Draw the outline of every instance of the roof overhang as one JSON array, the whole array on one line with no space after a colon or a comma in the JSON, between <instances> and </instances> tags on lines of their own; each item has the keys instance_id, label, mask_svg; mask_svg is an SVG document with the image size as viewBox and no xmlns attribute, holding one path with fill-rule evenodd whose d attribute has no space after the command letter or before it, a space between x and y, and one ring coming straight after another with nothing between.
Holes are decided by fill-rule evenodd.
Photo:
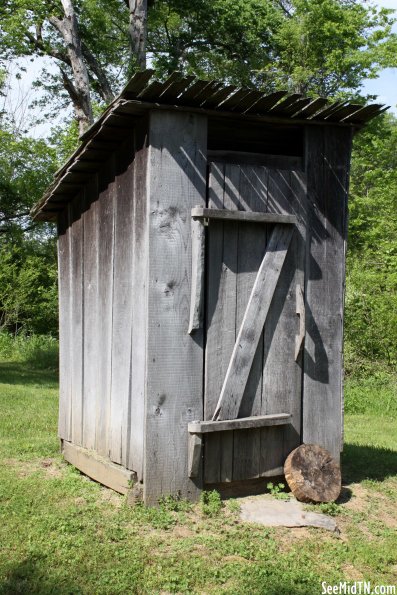
<instances>
[{"instance_id":1,"label":"roof overhang","mask_svg":"<svg viewBox=\"0 0 397 595\"><path fill-rule=\"evenodd\" d=\"M152 110L167 110L197 112L206 114L210 117L237 119L276 124L317 125L329 125L359 128L388 108L379 104L363 105L344 101L330 102L323 98L310 98L297 94L289 94L285 91L279 91L269 94L253 89L241 88L215 81L206 81L173 73L165 82L151 81L154 70L146 70L137 74L130 80L121 93L108 107L102 115L81 137L82 144L62 167L56 172L53 182L46 191L43 197L31 210L32 217L37 220L53 221L57 219L57 215L94 173L98 171L108 157L130 134L138 118Z\"/></svg>"}]
</instances>

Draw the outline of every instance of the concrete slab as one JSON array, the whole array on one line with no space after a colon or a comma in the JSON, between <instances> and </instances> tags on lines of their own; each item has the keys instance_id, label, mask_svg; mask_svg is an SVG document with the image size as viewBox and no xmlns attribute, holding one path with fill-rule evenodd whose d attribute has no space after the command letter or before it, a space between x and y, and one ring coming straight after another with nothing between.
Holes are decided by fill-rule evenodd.
<instances>
[{"instance_id":1,"label":"concrete slab","mask_svg":"<svg viewBox=\"0 0 397 595\"><path fill-rule=\"evenodd\" d=\"M279 500L267 494L263 495L250 497L240 499L240 517L243 521L255 523L270 527L278 526L289 527L303 527L312 526L335 532L339 530L334 519L324 514L307 511L304 509L304 505L292 497L289 501Z\"/></svg>"}]
</instances>

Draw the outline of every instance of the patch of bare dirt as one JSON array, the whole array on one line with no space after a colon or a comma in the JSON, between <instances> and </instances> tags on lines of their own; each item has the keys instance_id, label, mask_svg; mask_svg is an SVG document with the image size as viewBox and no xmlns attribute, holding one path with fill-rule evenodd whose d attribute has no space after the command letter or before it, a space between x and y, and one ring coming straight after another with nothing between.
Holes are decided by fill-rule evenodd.
<instances>
[{"instance_id":1,"label":"patch of bare dirt","mask_svg":"<svg viewBox=\"0 0 397 595\"><path fill-rule=\"evenodd\" d=\"M41 461L40 460L39 467L43 468L50 477L57 477L57 478L62 476L62 469L58 463L58 462L53 459L45 459Z\"/></svg>"},{"instance_id":2,"label":"patch of bare dirt","mask_svg":"<svg viewBox=\"0 0 397 595\"><path fill-rule=\"evenodd\" d=\"M8 459L4 461L6 465L15 469L18 478L23 478L31 476L34 473L40 470L44 470L46 474L51 477L62 477L62 468L59 463L59 462L54 459L47 458L39 461L22 461L15 459Z\"/></svg>"},{"instance_id":3,"label":"patch of bare dirt","mask_svg":"<svg viewBox=\"0 0 397 595\"><path fill-rule=\"evenodd\" d=\"M348 510L351 510L355 512L366 512L368 507L369 499L368 490L359 484L353 484L350 486L351 492L351 496L349 500L342 505L342 506Z\"/></svg>"},{"instance_id":4,"label":"patch of bare dirt","mask_svg":"<svg viewBox=\"0 0 397 595\"><path fill-rule=\"evenodd\" d=\"M191 537L196 535L196 533L187 527L182 525L183 526L179 525L174 528L173 533L174 536L180 538L186 538Z\"/></svg>"},{"instance_id":5,"label":"patch of bare dirt","mask_svg":"<svg viewBox=\"0 0 397 595\"><path fill-rule=\"evenodd\" d=\"M355 567L350 564L346 564L342 566L343 573L343 577L348 580L353 581L359 581L364 579L364 577L361 572L356 569Z\"/></svg>"},{"instance_id":6,"label":"patch of bare dirt","mask_svg":"<svg viewBox=\"0 0 397 595\"><path fill-rule=\"evenodd\" d=\"M114 507L119 508L121 507L124 500L124 496L120 494L109 488L103 487L102 487L100 491L101 499L105 502L112 505Z\"/></svg>"}]
</instances>

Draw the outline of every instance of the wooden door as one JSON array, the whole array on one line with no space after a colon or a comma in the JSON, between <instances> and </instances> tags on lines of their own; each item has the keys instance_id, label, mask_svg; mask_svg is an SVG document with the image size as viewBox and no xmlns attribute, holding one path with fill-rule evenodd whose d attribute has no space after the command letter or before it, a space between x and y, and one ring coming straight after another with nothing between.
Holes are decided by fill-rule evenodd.
<instances>
[{"instance_id":1,"label":"wooden door","mask_svg":"<svg viewBox=\"0 0 397 595\"><path fill-rule=\"evenodd\" d=\"M291 424L266 427L214 432L205 435L204 452L204 483L228 482L278 474L289 452L300 443L301 425L302 377L300 342L302 335L303 314L301 310L304 287L305 245L305 185L303 172L283 171L260 166L210 163L207 205L209 209L293 215L297 218L284 246L285 255L277 256L277 238L286 226L265 222L208 220L206 259L205 325L206 329L205 362L204 420L216 419L220 396L233 373L239 374L239 366L249 367L236 414L222 419L253 417L287 412L292 415ZM277 278L273 289L264 323L254 318L247 322L250 315L247 309L265 262L275 270ZM257 346L250 350L239 338L243 322L252 326L244 331L247 337L257 335ZM260 290L265 293L270 291L268 278ZM269 251L275 253L279 262L273 262Z\"/></svg>"}]
</instances>

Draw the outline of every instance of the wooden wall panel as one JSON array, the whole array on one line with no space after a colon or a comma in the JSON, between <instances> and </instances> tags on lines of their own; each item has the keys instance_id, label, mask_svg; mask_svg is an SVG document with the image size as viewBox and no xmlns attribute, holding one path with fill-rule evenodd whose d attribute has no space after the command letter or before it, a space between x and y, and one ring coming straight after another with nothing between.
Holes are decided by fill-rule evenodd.
<instances>
[{"instance_id":1,"label":"wooden wall panel","mask_svg":"<svg viewBox=\"0 0 397 595\"><path fill-rule=\"evenodd\" d=\"M348 172L351 148L351 129L324 127L307 127L306 135L307 149L306 153L308 192L308 227L306 309L307 329L304 358L303 431L303 442L316 443L328 449L339 460L341 440L342 375L343 306L344 296L345 268L344 264L347 221Z\"/></svg>"},{"instance_id":2,"label":"wooden wall panel","mask_svg":"<svg viewBox=\"0 0 397 595\"><path fill-rule=\"evenodd\" d=\"M84 372L83 347L83 324L84 297L83 288L84 260L83 256L84 234L82 212L84 205L84 190L76 196L70 206L71 212L71 225L69 229L70 236L71 260L71 301L72 323L71 342L72 340L71 365L72 399L71 438L72 442L78 446L82 446L83 422L83 376Z\"/></svg>"},{"instance_id":3,"label":"wooden wall panel","mask_svg":"<svg viewBox=\"0 0 397 595\"><path fill-rule=\"evenodd\" d=\"M211 221L208 228L208 242L207 261L209 284L208 282L207 307L209 323L207 330L204 402L205 406L205 419L211 419L214 413L235 342L236 334L236 300L238 241L238 223L234 222L228 223ZM205 436L205 450L204 481L209 484L224 481L231 481L233 468L233 431ZM239 190L239 168L234 166L211 164L209 182L209 190L208 207L233 209Z\"/></svg>"},{"instance_id":4,"label":"wooden wall panel","mask_svg":"<svg viewBox=\"0 0 397 595\"><path fill-rule=\"evenodd\" d=\"M59 216L58 225L58 267L59 289L59 327L60 349L60 371L59 416L58 431L60 439L71 440L71 403L72 397L71 374L71 356L72 350L71 327L71 255L69 226L70 222L70 207L66 206Z\"/></svg>"},{"instance_id":5,"label":"wooden wall panel","mask_svg":"<svg viewBox=\"0 0 397 595\"><path fill-rule=\"evenodd\" d=\"M113 300L112 304L113 312L111 343L112 354L111 359L112 364L110 406L110 428L109 447L111 460L119 464L126 461L126 454L123 450L123 436L128 425L128 402L130 398L130 384L132 309L135 297L132 278L133 242L134 176L133 154L134 148L134 140L132 135L116 155L116 180L114 213Z\"/></svg>"},{"instance_id":6,"label":"wooden wall panel","mask_svg":"<svg viewBox=\"0 0 397 595\"><path fill-rule=\"evenodd\" d=\"M188 335L191 281L191 208L196 205L205 206L206 184L206 148L207 120L201 115L161 111L150 113L149 181L149 260L146 421L144 479L144 497L146 503L154 504L162 494L180 494L195 500L199 493L198 484L188 478L187 422L202 418L203 363L202 330Z\"/></svg>"},{"instance_id":7,"label":"wooden wall panel","mask_svg":"<svg viewBox=\"0 0 397 595\"><path fill-rule=\"evenodd\" d=\"M96 174L90 181L85 190L85 208L83 216L84 234L84 364L83 384L84 388L83 419L83 446L88 449L94 449L96 444L96 408L99 391L100 367L100 323L98 307L99 302L98 289L99 243L98 224L98 180Z\"/></svg>"},{"instance_id":8,"label":"wooden wall panel","mask_svg":"<svg viewBox=\"0 0 397 595\"><path fill-rule=\"evenodd\" d=\"M115 192L115 157L113 154L104 167L99 179L98 224L99 243L98 264L98 311L99 333L98 339L99 343L99 370L96 415L96 450L100 455L109 456L110 440L110 405L111 383L111 361L112 351L111 347L113 312L113 267L114 245L114 214Z\"/></svg>"},{"instance_id":9,"label":"wooden wall panel","mask_svg":"<svg viewBox=\"0 0 397 595\"><path fill-rule=\"evenodd\" d=\"M261 433L261 474L267 474L273 470L282 467L287 456L300 442L302 390L302 371L301 356L295 361L295 340L299 333L299 318L296 312L297 301L296 288L299 284L304 290L304 284L306 221L306 187L303 173L278 170L269 170L268 212L295 215L298 221L277 286L264 330L264 358L262 407L261 414L288 413L293 415L292 424L284 427L262 428Z\"/></svg>"},{"instance_id":10,"label":"wooden wall panel","mask_svg":"<svg viewBox=\"0 0 397 595\"><path fill-rule=\"evenodd\" d=\"M240 223L238 238L238 263L236 325L236 338L240 329L259 268L265 254L269 233L268 226L248 223ZM233 480L239 480L259 477L261 429L234 431L233 463ZM241 210L263 212L267 211L269 171L265 168L252 166L240 166L239 201L238 208ZM239 411L239 417L246 417L260 415L262 398L263 338L263 333L252 363L252 365Z\"/></svg>"},{"instance_id":11,"label":"wooden wall panel","mask_svg":"<svg viewBox=\"0 0 397 595\"><path fill-rule=\"evenodd\" d=\"M134 195L133 208L133 221L130 233L133 241L131 290L132 294L131 356L129 376L130 382L130 398L125 404L124 418L126 422L123 426L123 441L125 445L123 449L123 462L128 468L136 472L140 482L143 478L143 462L144 438L146 381L147 307L148 259L147 192L147 161L148 157L147 140L148 123L144 118L134 131L134 145L135 155L133 165Z\"/></svg>"}]
</instances>

